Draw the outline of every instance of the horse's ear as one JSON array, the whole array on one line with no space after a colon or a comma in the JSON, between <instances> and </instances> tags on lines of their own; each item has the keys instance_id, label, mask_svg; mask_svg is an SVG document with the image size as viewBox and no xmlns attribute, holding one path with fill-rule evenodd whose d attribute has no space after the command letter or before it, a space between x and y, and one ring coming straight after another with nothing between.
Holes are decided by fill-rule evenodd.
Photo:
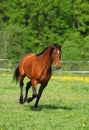
<instances>
[{"instance_id":1,"label":"horse's ear","mask_svg":"<svg viewBox=\"0 0 89 130\"><path fill-rule=\"evenodd\" d=\"M54 49L54 44L51 44L50 48L51 52L52 53Z\"/></svg>"},{"instance_id":2,"label":"horse's ear","mask_svg":"<svg viewBox=\"0 0 89 130\"><path fill-rule=\"evenodd\" d=\"M52 50L55 48L54 44L54 43L50 45L52 46L50 46Z\"/></svg>"},{"instance_id":3,"label":"horse's ear","mask_svg":"<svg viewBox=\"0 0 89 130\"><path fill-rule=\"evenodd\" d=\"M61 43L58 45L61 47L64 45Z\"/></svg>"},{"instance_id":4,"label":"horse's ear","mask_svg":"<svg viewBox=\"0 0 89 130\"><path fill-rule=\"evenodd\" d=\"M54 43L50 46L53 48L54 48Z\"/></svg>"}]
</instances>

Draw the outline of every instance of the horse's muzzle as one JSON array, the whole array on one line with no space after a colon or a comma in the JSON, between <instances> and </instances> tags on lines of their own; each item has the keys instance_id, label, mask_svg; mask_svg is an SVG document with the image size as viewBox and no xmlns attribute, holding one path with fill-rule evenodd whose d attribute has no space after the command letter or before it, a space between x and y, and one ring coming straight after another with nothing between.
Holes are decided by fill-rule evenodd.
<instances>
[{"instance_id":1,"label":"horse's muzzle","mask_svg":"<svg viewBox=\"0 0 89 130\"><path fill-rule=\"evenodd\" d=\"M61 67L62 66L56 66L56 68L58 71Z\"/></svg>"}]
</instances>

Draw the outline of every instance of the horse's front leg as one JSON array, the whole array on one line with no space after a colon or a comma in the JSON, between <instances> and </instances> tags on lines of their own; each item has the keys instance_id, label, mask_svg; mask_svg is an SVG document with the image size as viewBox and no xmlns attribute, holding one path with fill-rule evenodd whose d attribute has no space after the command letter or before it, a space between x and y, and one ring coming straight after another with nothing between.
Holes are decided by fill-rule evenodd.
<instances>
[{"instance_id":1,"label":"horse's front leg","mask_svg":"<svg viewBox=\"0 0 89 130\"><path fill-rule=\"evenodd\" d=\"M36 84L36 81L32 81L31 83L33 91L32 97L27 98L27 102L29 103L29 102L33 101L33 99L37 97L36 86L37 82Z\"/></svg>"},{"instance_id":2,"label":"horse's front leg","mask_svg":"<svg viewBox=\"0 0 89 130\"><path fill-rule=\"evenodd\" d=\"M32 100L37 97L36 89L34 89L33 92L32 97L27 98L27 103L34 101Z\"/></svg>"},{"instance_id":3,"label":"horse's front leg","mask_svg":"<svg viewBox=\"0 0 89 130\"><path fill-rule=\"evenodd\" d=\"M37 97L36 102L34 106L34 109L35 111L38 110L38 103L41 97L42 93L44 89L47 85L48 82L44 83L42 83L39 90Z\"/></svg>"}]
</instances>

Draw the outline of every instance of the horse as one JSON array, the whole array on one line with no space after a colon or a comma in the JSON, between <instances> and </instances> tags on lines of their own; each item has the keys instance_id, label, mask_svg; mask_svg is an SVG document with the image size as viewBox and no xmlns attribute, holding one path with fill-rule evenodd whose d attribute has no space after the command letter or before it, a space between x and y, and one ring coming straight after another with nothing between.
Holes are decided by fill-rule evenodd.
<instances>
[{"instance_id":1,"label":"horse","mask_svg":"<svg viewBox=\"0 0 89 130\"><path fill-rule=\"evenodd\" d=\"M37 54L31 53L25 54L21 60L20 60L19 64L16 69L14 73L13 78L16 82L16 84L19 80L20 86L20 95L19 102L22 104L26 102L28 103L34 101L32 100L36 98L36 101L34 106L34 110L38 110L38 103L42 94L42 93L44 89L47 85L49 80L50 80L52 73L52 65L53 61L56 67L56 69L60 69L61 67L60 58L61 60L61 49L62 45L60 44L55 43L53 44L52 44L45 48L41 53ZM29 78L29 82L27 82L26 87L25 97L23 99L23 85L24 85L23 81L25 77L28 77ZM33 91L32 97L29 97L28 99L28 91L31 86L32 86L32 93ZM38 84L42 85L39 88L38 94L37 95L36 86Z\"/></svg>"}]
</instances>

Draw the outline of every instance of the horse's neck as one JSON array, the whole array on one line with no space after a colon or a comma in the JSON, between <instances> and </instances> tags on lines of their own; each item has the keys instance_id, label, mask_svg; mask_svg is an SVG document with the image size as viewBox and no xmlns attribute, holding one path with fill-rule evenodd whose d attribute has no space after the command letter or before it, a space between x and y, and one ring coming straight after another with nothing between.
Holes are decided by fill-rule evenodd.
<instances>
[{"instance_id":1,"label":"horse's neck","mask_svg":"<svg viewBox=\"0 0 89 130\"><path fill-rule=\"evenodd\" d=\"M48 48L44 53L39 56L39 58L40 58L42 63L46 66L51 66L52 62L50 51L50 48Z\"/></svg>"}]
</instances>

